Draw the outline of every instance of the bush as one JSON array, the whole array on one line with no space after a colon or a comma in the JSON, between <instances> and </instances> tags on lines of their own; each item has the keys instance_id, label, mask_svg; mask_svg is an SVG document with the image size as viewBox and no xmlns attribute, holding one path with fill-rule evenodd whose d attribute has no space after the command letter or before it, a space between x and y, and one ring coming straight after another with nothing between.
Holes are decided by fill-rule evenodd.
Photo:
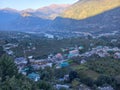
<instances>
[{"instance_id":1,"label":"bush","mask_svg":"<svg viewBox=\"0 0 120 90\"><path fill-rule=\"evenodd\" d=\"M93 80L89 77L84 77L86 78L82 78L81 81L83 83L88 86L92 87L94 84L94 80Z\"/></svg>"},{"instance_id":2,"label":"bush","mask_svg":"<svg viewBox=\"0 0 120 90\"><path fill-rule=\"evenodd\" d=\"M107 84L111 84L113 82L113 78L108 76L102 75L100 75L96 81L97 82L95 82L97 86L101 86Z\"/></svg>"}]
</instances>

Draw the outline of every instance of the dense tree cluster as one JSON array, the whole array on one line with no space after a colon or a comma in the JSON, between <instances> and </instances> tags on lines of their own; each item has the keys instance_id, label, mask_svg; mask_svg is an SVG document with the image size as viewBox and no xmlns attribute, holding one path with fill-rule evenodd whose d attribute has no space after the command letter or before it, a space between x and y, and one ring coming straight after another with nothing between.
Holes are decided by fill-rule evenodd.
<instances>
[{"instance_id":1,"label":"dense tree cluster","mask_svg":"<svg viewBox=\"0 0 120 90\"><path fill-rule=\"evenodd\" d=\"M0 57L5 53L2 46L0 46Z\"/></svg>"},{"instance_id":2,"label":"dense tree cluster","mask_svg":"<svg viewBox=\"0 0 120 90\"><path fill-rule=\"evenodd\" d=\"M5 55L1 57L0 60L0 90L35 90L33 89L38 90L42 89L45 90L54 90L54 89L51 85L51 84L47 82L42 80L37 82L35 82L29 79L25 76L22 75L18 73L17 68L13 61L14 60L9 57Z\"/></svg>"}]
</instances>

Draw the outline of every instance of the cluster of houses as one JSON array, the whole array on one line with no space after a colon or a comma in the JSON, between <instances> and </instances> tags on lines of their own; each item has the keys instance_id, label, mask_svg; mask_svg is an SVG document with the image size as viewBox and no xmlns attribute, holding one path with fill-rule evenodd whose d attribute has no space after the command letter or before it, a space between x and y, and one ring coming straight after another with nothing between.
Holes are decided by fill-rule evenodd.
<instances>
[{"instance_id":1,"label":"cluster of houses","mask_svg":"<svg viewBox=\"0 0 120 90\"><path fill-rule=\"evenodd\" d=\"M24 75L28 76L28 78L33 79L31 80L38 81L40 79L40 75L34 72L27 74L27 72L29 69L29 67L26 67L28 63L28 60L27 59L23 57L18 57L20 58L15 58L14 62L17 66L18 70L18 72Z\"/></svg>"},{"instance_id":2,"label":"cluster of houses","mask_svg":"<svg viewBox=\"0 0 120 90\"><path fill-rule=\"evenodd\" d=\"M79 55L80 56L85 57L89 57L93 55L97 55L102 58L103 57L113 56L114 58L119 59L120 59L120 49L117 47L111 48L107 46L97 46L96 48L92 48L92 50ZM114 53L111 55L110 52Z\"/></svg>"},{"instance_id":3,"label":"cluster of houses","mask_svg":"<svg viewBox=\"0 0 120 90\"><path fill-rule=\"evenodd\" d=\"M11 49L11 48L15 48L18 47L18 44L15 44L9 43L5 45L4 44L3 48L5 52L9 55L13 55L14 53Z\"/></svg>"},{"instance_id":4,"label":"cluster of houses","mask_svg":"<svg viewBox=\"0 0 120 90\"><path fill-rule=\"evenodd\" d=\"M102 58L105 57L111 56L111 53L109 52L113 52L112 54L114 58L119 59L120 59L120 49L116 47L112 48L111 48L107 46L97 46L96 48L92 48L92 49L82 54L79 53L80 50L85 49L81 46L76 48L73 47L69 49L66 49L62 50L65 52L66 50L69 52L66 54L58 53L54 55L52 54L48 55L48 58L44 59L37 60L33 59L33 56L28 56L29 62L30 63L32 67L35 71L41 69L39 68L45 69L43 68L48 67L52 68L53 66L53 64L56 68L57 69L64 67L68 67L69 66L69 62L68 60L73 57L77 57L76 56L88 58L93 55L96 55ZM16 58L14 61L18 68L19 72L25 75L27 75L26 71L30 68L26 68L26 66L28 62L28 60L24 57L19 57L20 58ZM40 75L34 72L33 72L27 76L35 81L36 81L40 79ZM80 60L82 65L83 64L86 62L88 62L84 59Z\"/></svg>"},{"instance_id":5,"label":"cluster of houses","mask_svg":"<svg viewBox=\"0 0 120 90\"><path fill-rule=\"evenodd\" d=\"M48 67L52 68L54 63L54 66L55 64L56 69L69 66L69 63L67 61L68 58L72 57L74 57L78 55L79 55L79 50L77 49L73 50L75 49L71 50L70 50L68 54L68 56L67 60L66 58L63 57L65 56L60 53L58 53L54 55L52 54L48 55L48 58L44 59L37 60L33 59L33 57L32 56L28 56L28 59L27 59L24 57L15 58L15 60L14 61L18 68L19 73L23 73L21 74L26 75L30 78L34 80L35 81L39 80L40 79L40 75L34 72L31 73L27 75L27 73L26 71L30 69L27 67L26 66L28 62L30 63L32 67L35 71L41 69L39 68L45 69L43 68ZM80 49L83 47L79 47Z\"/></svg>"},{"instance_id":6,"label":"cluster of houses","mask_svg":"<svg viewBox=\"0 0 120 90\"><path fill-rule=\"evenodd\" d=\"M40 69L41 67L41 69L45 69L45 67L49 67L52 68L53 66L53 64L56 68L57 69L64 67L68 67L70 64L68 60L73 57L77 57L78 56L84 58L82 57L88 58L92 56L92 55L96 55L100 57L100 58L109 57L111 56L116 59L120 59L120 49L117 47L111 48L113 47L103 46L98 46L84 53L80 54L80 50L82 50L85 48L82 46L78 46L80 47L71 47L66 49L62 49L63 53L58 53L54 55L52 54L48 55L48 58L44 59L36 60L32 57L34 56L28 56L27 58L23 57L16 58L15 57L14 62L17 66L19 73L23 74L24 75L25 75L32 80L36 81L40 80L40 73L39 75L36 71ZM3 47L7 54L12 55L14 54L12 50L10 49L13 48L18 47L18 44L12 44L10 43L3 46ZM56 84L55 87L56 88L59 90L60 88L64 88L69 89L69 85L66 85ZM29 62L34 70L34 71L28 74L27 75L27 71L29 70L29 67L26 67L28 63ZM99 87L98 90L114 90L110 87ZM70 76L66 75L64 77L59 79L59 81L64 81L68 79L69 77ZM87 62L87 60L85 59L83 59L79 61L81 62L79 63L83 64Z\"/></svg>"},{"instance_id":7,"label":"cluster of houses","mask_svg":"<svg viewBox=\"0 0 120 90\"><path fill-rule=\"evenodd\" d=\"M60 53L59 53L57 54L53 56L54 55L49 55L48 58L44 59L36 60L31 57L33 56L28 56L28 59L27 59L24 57L15 58L15 60L14 61L17 66L19 73L23 73L22 74L27 76L31 79L35 81L38 81L40 79L40 75L35 72L33 72L27 75L27 71L29 70L29 67L26 67L28 63L28 61L34 70L35 71L41 69L39 68L44 69L45 67L49 67L52 68L54 63L56 65L56 69L58 66L59 68L68 66L69 64L66 62L65 61L63 58L62 54Z\"/></svg>"},{"instance_id":8,"label":"cluster of houses","mask_svg":"<svg viewBox=\"0 0 120 90\"><path fill-rule=\"evenodd\" d=\"M106 86L104 87L98 87L98 90L115 90L110 86Z\"/></svg>"}]
</instances>

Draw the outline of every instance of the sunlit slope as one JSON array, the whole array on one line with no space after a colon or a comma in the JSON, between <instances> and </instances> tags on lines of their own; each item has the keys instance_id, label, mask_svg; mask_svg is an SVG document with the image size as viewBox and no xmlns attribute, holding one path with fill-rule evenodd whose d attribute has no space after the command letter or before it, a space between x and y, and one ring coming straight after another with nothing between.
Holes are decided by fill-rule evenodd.
<instances>
[{"instance_id":1,"label":"sunlit slope","mask_svg":"<svg viewBox=\"0 0 120 90\"><path fill-rule=\"evenodd\" d=\"M78 2L74 4L69 8L62 14L62 17L66 18L79 19L84 19L89 17L94 16L96 15L115 8L118 7L120 7L120 0L79 0Z\"/></svg>"}]
</instances>

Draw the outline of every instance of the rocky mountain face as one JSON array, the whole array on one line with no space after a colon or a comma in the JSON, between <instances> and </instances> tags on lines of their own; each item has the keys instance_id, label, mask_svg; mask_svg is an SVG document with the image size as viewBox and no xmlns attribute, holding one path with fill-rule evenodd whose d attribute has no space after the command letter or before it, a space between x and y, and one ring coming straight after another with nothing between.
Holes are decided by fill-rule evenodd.
<instances>
[{"instance_id":1,"label":"rocky mountain face","mask_svg":"<svg viewBox=\"0 0 120 90\"><path fill-rule=\"evenodd\" d=\"M67 18L77 19L78 20L88 18L92 16L94 16L105 12L106 11L107 11L120 6L120 0L80 0L74 4L66 10L64 12L62 15L62 17Z\"/></svg>"},{"instance_id":2,"label":"rocky mountain face","mask_svg":"<svg viewBox=\"0 0 120 90\"><path fill-rule=\"evenodd\" d=\"M63 30L78 31L93 32L105 32L116 31L120 31L120 7L116 8L115 8L105 12L92 17L80 20L72 19L68 18L58 17L52 22L52 28L53 26L55 30L60 30L65 31Z\"/></svg>"},{"instance_id":3,"label":"rocky mountain face","mask_svg":"<svg viewBox=\"0 0 120 90\"><path fill-rule=\"evenodd\" d=\"M66 10L65 10L61 16L62 17L58 17L53 21L52 26L53 28L54 26L54 30L60 30L64 31L68 30L73 31L78 31L95 32L102 32L119 30L120 31L120 1L118 0L79 0L79 1L72 5Z\"/></svg>"}]
</instances>

